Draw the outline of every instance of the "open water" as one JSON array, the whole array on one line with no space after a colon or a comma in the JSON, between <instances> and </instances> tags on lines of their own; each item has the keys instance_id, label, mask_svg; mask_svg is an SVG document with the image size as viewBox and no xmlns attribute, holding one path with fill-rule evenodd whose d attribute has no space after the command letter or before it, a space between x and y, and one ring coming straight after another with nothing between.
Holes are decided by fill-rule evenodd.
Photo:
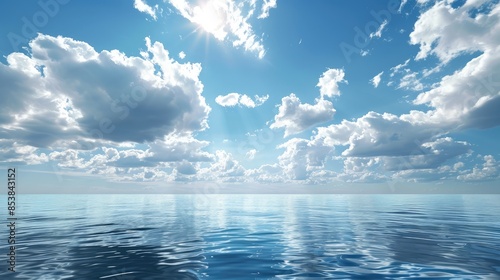
<instances>
[{"instance_id":1,"label":"open water","mask_svg":"<svg viewBox=\"0 0 500 280\"><path fill-rule=\"evenodd\" d=\"M2 229L0 279L102 279L115 280L140 279L411 279L500 279L500 195L208 195L19 195L16 228L16 273L7 272L7 228ZM2 220L7 224L4 212Z\"/></svg>"}]
</instances>

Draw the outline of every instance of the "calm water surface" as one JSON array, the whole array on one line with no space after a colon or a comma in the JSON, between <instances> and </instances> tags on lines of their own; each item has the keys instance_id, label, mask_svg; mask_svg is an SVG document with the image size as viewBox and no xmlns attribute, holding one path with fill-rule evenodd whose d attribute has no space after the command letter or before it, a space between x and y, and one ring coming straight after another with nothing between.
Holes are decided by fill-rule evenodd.
<instances>
[{"instance_id":1,"label":"calm water surface","mask_svg":"<svg viewBox=\"0 0 500 280\"><path fill-rule=\"evenodd\" d=\"M27 195L18 197L19 202L17 236L17 274L7 273L6 258L6 237L1 245L0 279L229 279L500 279L500 196L470 195L226 195L201 196L179 195ZM8 236L5 227L1 236Z\"/></svg>"}]
</instances>

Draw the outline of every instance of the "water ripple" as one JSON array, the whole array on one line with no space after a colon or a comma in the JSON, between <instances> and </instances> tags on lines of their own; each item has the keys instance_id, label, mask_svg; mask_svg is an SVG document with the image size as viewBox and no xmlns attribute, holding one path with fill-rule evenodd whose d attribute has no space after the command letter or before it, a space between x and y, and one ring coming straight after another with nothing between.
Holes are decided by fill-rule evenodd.
<instances>
[{"instance_id":1,"label":"water ripple","mask_svg":"<svg viewBox=\"0 0 500 280\"><path fill-rule=\"evenodd\" d=\"M108 279L115 280L138 279L409 279L500 279L500 226L499 222L500 199L480 196L311 196L305 195L277 196L214 196L204 209L193 207L195 199L190 196L145 196L126 196L26 196L23 202L17 240L18 274L7 274L4 261L0 265L0 279ZM0 245L1 250L7 250L7 245Z\"/></svg>"}]
</instances>

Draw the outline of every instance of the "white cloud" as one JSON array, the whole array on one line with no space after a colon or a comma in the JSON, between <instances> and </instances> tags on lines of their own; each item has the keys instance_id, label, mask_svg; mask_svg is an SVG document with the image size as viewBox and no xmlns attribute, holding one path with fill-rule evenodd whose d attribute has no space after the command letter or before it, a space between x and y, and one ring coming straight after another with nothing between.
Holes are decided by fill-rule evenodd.
<instances>
[{"instance_id":1,"label":"white cloud","mask_svg":"<svg viewBox=\"0 0 500 280\"><path fill-rule=\"evenodd\" d=\"M218 104L224 107L230 107L235 106L239 104L239 100L240 96L238 93L230 93L224 96L221 95L217 96L215 100L217 104Z\"/></svg>"},{"instance_id":2,"label":"white cloud","mask_svg":"<svg viewBox=\"0 0 500 280\"><path fill-rule=\"evenodd\" d=\"M312 171L323 168L328 155L333 149L332 147L328 147L318 142L314 142L304 139L294 138L278 146L278 148L283 148L286 150L278 157L279 163L286 177L292 180L304 180L308 179Z\"/></svg>"},{"instance_id":3,"label":"white cloud","mask_svg":"<svg viewBox=\"0 0 500 280\"><path fill-rule=\"evenodd\" d=\"M431 69L427 69L416 71L412 71L408 66L410 62L410 59L408 59L402 63L390 68L390 73L389 75L391 79L387 84L389 86L396 85L396 89L401 89L413 91L420 91L424 90L426 86L424 79L431 75L431 74L439 72L441 69L441 65L438 66Z\"/></svg>"},{"instance_id":4,"label":"white cloud","mask_svg":"<svg viewBox=\"0 0 500 280\"><path fill-rule=\"evenodd\" d=\"M496 178L495 168L491 168L492 162L489 157L483 167L476 167L468 173L459 170L465 164L458 162L449 166L444 164L470 152L470 144L459 141L454 141L448 137L441 137L452 131L458 131L472 127L483 128L498 126L500 122L500 117L497 112L500 105L500 57L500 47L492 42L491 31L499 29L498 4L491 5L490 9L471 18L467 11L480 4L470 1L455 11L443 2L436 3L420 17L416 24L412 42L421 46L417 60L435 54L441 61L438 66L422 73L424 77L437 73L446 62L463 53L470 53L478 50L483 53L472 59L462 68L444 77L430 89L418 95L414 101L415 105L429 105L429 111L420 111L414 110L399 116L387 113L381 114L370 112L354 121L345 120L338 124L318 128L318 133L311 139L313 143L320 142L327 146L347 146L342 155L347 158L344 164L346 171L338 177L344 180L363 180L359 174L355 175L347 171L361 169L361 173L373 180L384 178L383 170L395 173L395 177L410 180L436 180L444 178L457 178L461 180L476 180L473 178ZM414 90L424 90L424 86L417 73L407 69L410 59L392 68L389 76L402 75L397 87ZM465 26L482 26L480 32L472 32ZM439 10L440 14L433 17L428 14ZM467 39L463 38L461 28L465 28L464 32ZM463 172L458 178L456 172ZM427 28L432 32L426 33Z\"/></svg>"},{"instance_id":5,"label":"white cloud","mask_svg":"<svg viewBox=\"0 0 500 280\"><path fill-rule=\"evenodd\" d=\"M214 160L214 155L202 150L209 145L209 141L202 141L195 138L191 135L185 135L181 136L175 135L171 135L163 139L148 144L150 148L147 150L150 155L144 159L152 163L164 162L177 162L185 160L192 162L206 162Z\"/></svg>"},{"instance_id":6,"label":"white cloud","mask_svg":"<svg viewBox=\"0 0 500 280\"><path fill-rule=\"evenodd\" d=\"M450 75L446 76L432 89L417 96L413 103L418 104L426 104L434 108L431 118L457 122L457 126L464 128L470 127L483 128L493 127L500 124L500 117L496 110L500 105L500 69L500 46L494 50L488 51L468 62L464 68Z\"/></svg>"},{"instance_id":7,"label":"white cloud","mask_svg":"<svg viewBox=\"0 0 500 280\"><path fill-rule=\"evenodd\" d=\"M245 181L245 173L246 169L236 160L234 160L232 154L222 150L217 150L215 153L215 159L213 163L209 166L205 168L201 168L198 171L198 178L201 180L212 180L226 182L240 182Z\"/></svg>"},{"instance_id":8,"label":"white cloud","mask_svg":"<svg viewBox=\"0 0 500 280\"><path fill-rule=\"evenodd\" d=\"M319 183L331 182L335 180L342 182L388 182L395 179L409 181L428 181L446 178L450 179L457 175L457 169L442 164L449 162L462 155L469 153L470 144L459 141L453 141L449 136L432 141L424 143L406 155L389 155L349 156L337 157L343 161L343 171L339 173L331 172L327 172L322 168L316 170L312 172L306 173L309 181ZM314 139L306 142L310 145L317 145L321 143ZM306 160L303 158L298 160L295 164L300 166ZM328 146L324 146L323 154L328 154ZM324 142L321 144L325 145L328 143Z\"/></svg>"},{"instance_id":9,"label":"white cloud","mask_svg":"<svg viewBox=\"0 0 500 280\"><path fill-rule=\"evenodd\" d=\"M383 71L379 73L370 80L370 81L375 88L377 88L381 81L381 76L383 75L384 71Z\"/></svg>"},{"instance_id":10,"label":"white cloud","mask_svg":"<svg viewBox=\"0 0 500 280\"><path fill-rule=\"evenodd\" d=\"M464 174L458 176L458 179L462 180L473 181L488 180L497 179L500 175L500 168L499 164L492 155L487 155L483 157L484 163L480 166L475 167L470 171Z\"/></svg>"},{"instance_id":11,"label":"white cloud","mask_svg":"<svg viewBox=\"0 0 500 280\"><path fill-rule=\"evenodd\" d=\"M79 157L79 151L70 149L68 150L51 152L49 155L50 160L57 161L58 161L58 166L61 167L80 169L80 170L87 167L86 163L85 163L83 158Z\"/></svg>"},{"instance_id":12,"label":"white cloud","mask_svg":"<svg viewBox=\"0 0 500 280\"><path fill-rule=\"evenodd\" d=\"M256 169L249 169L245 171L245 176L257 182L264 183L278 183L286 181L283 175L283 171L281 167L277 164L265 164Z\"/></svg>"},{"instance_id":13,"label":"white cloud","mask_svg":"<svg viewBox=\"0 0 500 280\"><path fill-rule=\"evenodd\" d=\"M400 14L402 10L406 4L408 0L402 0L400 4L400 6L398 10L398 11Z\"/></svg>"},{"instance_id":14,"label":"white cloud","mask_svg":"<svg viewBox=\"0 0 500 280\"><path fill-rule=\"evenodd\" d=\"M337 179L343 182L361 182L365 183L370 182L370 183L377 182L383 182L388 180L388 177L380 172L380 159L377 157L373 158L367 157L348 157L343 159L343 165L344 167L341 173L335 175Z\"/></svg>"},{"instance_id":15,"label":"white cloud","mask_svg":"<svg viewBox=\"0 0 500 280\"><path fill-rule=\"evenodd\" d=\"M152 43L146 38L147 53L143 53L146 57L129 57L116 50L97 52L87 43L64 37L56 37L40 34L29 43L29 55L14 53L7 55L7 65L0 63L0 80L4 97L11 100L10 104L0 103L0 138L14 140L19 143L39 147L77 147L85 150L83 146L107 141L120 142L136 142L153 141L171 133L188 133L208 128L207 120L210 109L202 95L203 86L198 77L202 66L196 63L181 64L171 59L161 43Z\"/></svg>"},{"instance_id":16,"label":"white cloud","mask_svg":"<svg viewBox=\"0 0 500 280\"><path fill-rule=\"evenodd\" d=\"M171 135L162 141L157 140L153 143L148 143L144 149L120 149L104 147L93 151L79 151L70 149L62 151L54 151L49 154L49 159L61 168L78 170L79 172L98 175L103 175L106 180L117 181L173 181L182 179L189 180L197 180L201 178L190 176L198 173L201 164L208 164L212 165L216 162L217 156L202 150L209 144L207 141L201 141L194 138L190 135L178 136ZM213 176L218 175L214 172Z\"/></svg>"},{"instance_id":17,"label":"white cloud","mask_svg":"<svg viewBox=\"0 0 500 280\"><path fill-rule=\"evenodd\" d=\"M323 73L319 79L317 86L320 87L320 91L321 97L328 96L326 97L340 96L339 83L346 83L347 85L347 80L344 79L345 74L343 69L329 69Z\"/></svg>"},{"instance_id":18,"label":"white cloud","mask_svg":"<svg viewBox=\"0 0 500 280\"><path fill-rule=\"evenodd\" d=\"M384 157L380 159L384 168L392 171L397 170L420 169L435 169L439 167L447 161L456 157L470 152L470 144L462 141L455 141L449 137L445 137L433 141L424 143L419 147L418 151L413 152L411 155L399 157Z\"/></svg>"},{"instance_id":19,"label":"white cloud","mask_svg":"<svg viewBox=\"0 0 500 280\"><path fill-rule=\"evenodd\" d=\"M344 78L345 74L343 69L329 69L320 76L317 86L320 88L320 98L317 98L314 105L301 103L300 99L296 95L292 93L288 96L282 98L281 105L278 106L278 114L275 116L274 121L269 128L275 129L278 128L285 128L284 137L301 132L318 124L332 120L336 111L330 101L324 99L325 96L330 97L341 95L337 84L347 82Z\"/></svg>"},{"instance_id":20,"label":"white cloud","mask_svg":"<svg viewBox=\"0 0 500 280\"><path fill-rule=\"evenodd\" d=\"M242 94L241 96L240 94L239 102L241 105L250 108L254 108L256 105L254 101L251 98L244 94Z\"/></svg>"},{"instance_id":21,"label":"white cloud","mask_svg":"<svg viewBox=\"0 0 500 280\"><path fill-rule=\"evenodd\" d=\"M222 95L217 96L215 100L217 104L218 104L224 107L233 107L238 105L250 108L254 108L260 106L267 101L270 95L261 96L255 95L254 97L255 101L245 94L234 93L230 93L224 96Z\"/></svg>"},{"instance_id":22,"label":"white cloud","mask_svg":"<svg viewBox=\"0 0 500 280\"><path fill-rule=\"evenodd\" d=\"M442 63L446 63L452 59L464 53L481 52L478 56L472 59L461 69L444 77L430 90L419 95L413 102L418 105L427 104L433 109L428 114L430 118L455 122L460 129L471 127L484 128L500 125L500 117L496 110L500 105L500 53L500 39L497 35L500 31L500 3L481 1L466 1L461 7L453 8L450 3L443 1L435 4L421 15L415 24L415 29L410 35L411 43L421 46L416 59L422 59L432 55L437 56Z\"/></svg>"},{"instance_id":23,"label":"white cloud","mask_svg":"<svg viewBox=\"0 0 500 280\"><path fill-rule=\"evenodd\" d=\"M342 172L335 172L325 168L327 161L334 159L333 154L334 148L324 141L319 141L313 136L311 140L294 138L278 147L286 150L279 157L279 174L284 173L280 181L297 180L317 184L330 184L334 182L387 182L394 179L410 181L427 181L445 178L451 179L458 174L460 168L464 166L458 162L454 164L457 168L448 166L443 164L451 161L460 156L470 152L470 145L464 142L456 141L448 137L441 138L421 144L418 148L405 155L353 156L336 157L336 160L341 160L344 166ZM258 172L254 170L255 174L266 175L266 172ZM279 178L273 177L274 182Z\"/></svg>"},{"instance_id":24,"label":"white cloud","mask_svg":"<svg viewBox=\"0 0 500 280\"><path fill-rule=\"evenodd\" d=\"M273 129L280 128L285 128L285 132L284 137L301 132L318 124L331 120L335 114L335 110L332 103L330 101L322 99L316 99L316 104L313 105L301 103L299 98L293 93L288 96L282 98L281 106L279 104L279 111L277 115L275 115L274 122L269 127Z\"/></svg>"},{"instance_id":25,"label":"white cloud","mask_svg":"<svg viewBox=\"0 0 500 280\"><path fill-rule=\"evenodd\" d=\"M180 59L184 59L186 57L186 53L185 55L184 51L179 52L179 55L178 55Z\"/></svg>"},{"instance_id":26,"label":"white cloud","mask_svg":"<svg viewBox=\"0 0 500 280\"><path fill-rule=\"evenodd\" d=\"M416 72L410 72L406 74L399 80L398 90L399 89L403 88L401 89L416 91L420 91L424 89L424 85L418 77L418 73Z\"/></svg>"},{"instance_id":27,"label":"white cloud","mask_svg":"<svg viewBox=\"0 0 500 280\"><path fill-rule=\"evenodd\" d=\"M249 22L250 17L253 15L255 7L255 1L248 3L244 1L238 3L230 0L208 0L198 5L186 0L170 0L170 4L178 10L180 14L191 22L196 24L220 41L229 40L234 47L242 47L247 51L254 53L261 59L265 56L265 51L262 40L255 35L252 26Z\"/></svg>"},{"instance_id":28,"label":"white cloud","mask_svg":"<svg viewBox=\"0 0 500 280\"><path fill-rule=\"evenodd\" d=\"M257 150L256 149L252 149L250 150L246 153L246 157L251 160L253 160L254 159L257 152Z\"/></svg>"},{"instance_id":29,"label":"white cloud","mask_svg":"<svg viewBox=\"0 0 500 280\"><path fill-rule=\"evenodd\" d=\"M447 62L463 53L470 53L476 51L484 51L496 49L500 44L500 36L496 35L500 33L500 4L496 3L490 2L490 8L484 13L480 13L473 17L471 15L473 11L485 4L485 1L475 1L469 0L463 5L457 8L453 8L450 1L438 1L430 8L421 14L414 27L413 31L410 35L410 42L420 46L420 50L415 59L422 59L432 54L436 55L442 62Z\"/></svg>"},{"instance_id":30,"label":"white cloud","mask_svg":"<svg viewBox=\"0 0 500 280\"><path fill-rule=\"evenodd\" d=\"M423 27L427 24L433 39L412 42L422 45L418 60L434 53L442 62L436 67L423 73L425 77L438 72L444 63L465 52L481 51L482 53L468 62L464 67L445 77L433 85L431 89L418 95L414 101L415 105L429 105L428 112L414 110L409 113L398 116L386 113L382 114L371 112L353 122L345 120L341 123L318 129L318 133L311 139L331 146L344 145L348 148L341 154L349 159L348 169L366 167L362 174L372 174L375 178L384 178L380 169L398 173L393 176L414 180L434 180L455 177L462 180L494 177L490 161L482 167L477 167L470 172L456 177L457 169L463 167L463 163L456 163L452 167L443 164L462 155L470 153L470 144L459 141L454 141L448 137L441 137L452 131L459 131L470 127L483 128L498 126L500 121L497 109L500 105L500 65L500 48L492 42L491 36L487 38L482 35L498 29L500 23L497 19L498 4L492 5L490 10L471 18L464 10L475 6L474 2L469 2L455 11L441 1L433 6L423 14L417 22L413 37L421 39L428 35ZM411 60L409 59L403 63L392 68L390 75L402 74L398 87L414 90L424 90L425 86L420 80L418 74L406 68ZM453 29L457 26L463 27L467 25L484 25L481 32L475 33L464 30L467 40L462 38L461 28ZM433 10L442 13L455 13L451 16L437 18L439 25L426 13ZM456 46L450 47L451 42L456 42ZM346 175L343 179L356 177Z\"/></svg>"},{"instance_id":31,"label":"white cloud","mask_svg":"<svg viewBox=\"0 0 500 280\"><path fill-rule=\"evenodd\" d=\"M134 8L141 12L145 13L149 15L155 20L157 19L157 15L156 14L158 10L158 8L157 4L154 8L150 6L143 0L134 0Z\"/></svg>"},{"instance_id":32,"label":"white cloud","mask_svg":"<svg viewBox=\"0 0 500 280\"><path fill-rule=\"evenodd\" d=\"M391 72L390 76L392 77L397 73L399 73L404 72L404 68L409 64L410 60L411 59L407 59L404 63L397 65L391 68Z\"/></svg>"},{"instance_id":33,"label":"white cloud","mask_svg":"<svg viewBox=\"0 0 500 280\"><path fill-rule=\"evenodd\" d=\"M39 149L35 147L27 145L22 145L8 140L4 140L0 139L0 162L8 162L11 164L23 164L34 165L43 163L48 162L49 158L46 153L40 153Z\"/></svg>"},{"instance_id":34,"label":"white cloud","mask_svg":"<svg viewBox=\"0 0 500 280\"><path fill-rule=\"evenodd\" d=\"M399 116L387 113L382 114L370 112L355 121L343 120L340 124L336 124L325 127L320 127L313 140L323 142L328 146L345 145L349 147L342 153L343 156L358 157L389 156L406 156L419 151L422 144L428 142L435 136L445 132L445 123L430 123L424 118L427 116L415 113Z\"/></svg>"},{"instance_id":35,"label":"white cloud","mask_svg":"<svg viewBox=\"0 0 500 280\"><path fill-rule=\"evenodd\" d=\"M269 96L270 95L264 95L260 96L256 95L253 97L255 98L255 102L256 106L259 106L263 104L268 100Z\"/></svg>"},{"instance_id":36,"label":"white cloud","mask_svg":"<svg viewBox=\"0 0 500 280\"><path fill-rule=\"evenodd\" d=\"M376 37L380 38L382 35L383 30L384 30L388 23L388 20L384 20L376 31L369 34L369 37L372 38Z\"/></svg>"},{"instance_id":37,"label":"white cloud","mask_svg":"<svg viewBox=\"0 0 500 280\"><path fill-rule=\"evenodd\" d=\"M278 7L277 6L277 0L263 0L262 8L261 9L261 14L257 17L260 19L266 18L270 15L269 14L270 9Z\"/></svg>"},{"instance_id":38,"label":"white cloud","mask_svg":"<svg viewBox=\"0 0 500 280\"><path fill-rule=\"evenodd\" d=\"M472 59L462 68L444 77L429 90L418 95L414 101L416 105L427 105L432 109L425 114L429 122L443 121L447 123L454 123L457 129L463 129L468 127L487 128L500 124L500 117L495 113L495 109L500 105L500 75L499 37L492 35L500 32L500 3L480 1L466 1L462 6L454 8L445 0L435 3L421 15L415 24L415 29L410 35L412 44L420 45L420 50L416 59L422 59L435 54L441 61L438 66L422 72L424 77L434 74L441 70L444 64L463 53L482 52ZM399 88L421 91L425 88L417 73L405 68L409 62L409 58L406 62L392 68L391 77L398 73L405 73L399 82ZM479 13L478 7L488 7Z\"/></svg>"}]
</instances>

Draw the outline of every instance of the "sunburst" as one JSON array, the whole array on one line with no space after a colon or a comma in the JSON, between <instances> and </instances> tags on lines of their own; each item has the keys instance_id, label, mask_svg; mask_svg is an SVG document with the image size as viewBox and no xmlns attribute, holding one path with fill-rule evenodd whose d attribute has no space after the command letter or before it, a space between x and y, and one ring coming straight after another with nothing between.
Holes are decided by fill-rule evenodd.
<instances>
[{"instance_id":1,"label":"sunburst","mask_svg":"<svg viewBox=\"0 0 500 280\"><path fill-rule=\"evenodd\" d=\"M192 22L196 23L200 27L206 32L211 34L219 40L224 40L227 34L225 30L226 22L227 15L226 10L223 6L224 1L207 1L195 7L194 6L192 16Z\"/></svg>"}]
</instances>

